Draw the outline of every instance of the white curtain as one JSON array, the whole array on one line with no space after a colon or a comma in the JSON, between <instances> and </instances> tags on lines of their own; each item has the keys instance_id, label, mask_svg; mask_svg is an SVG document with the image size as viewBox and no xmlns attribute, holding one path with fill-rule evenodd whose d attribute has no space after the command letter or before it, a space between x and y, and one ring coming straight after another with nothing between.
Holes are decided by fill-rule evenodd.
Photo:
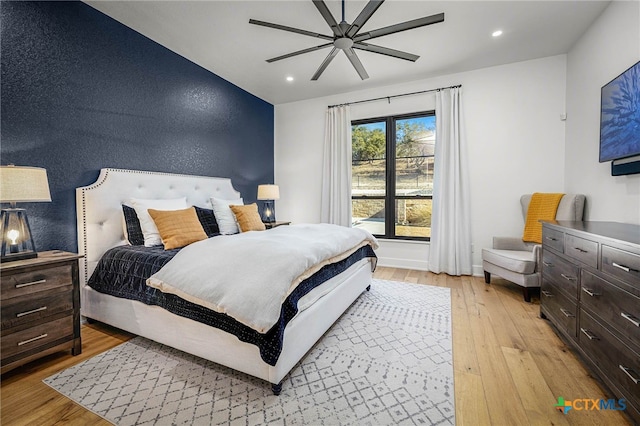
<instances>
[{"instance_id":1,"label":"white curtain","mask_svg":"<svg viewBox=\"0 0 640 426\"><path fill-rule=\"evenodd\" d=\"M436 135L433 198L430 251L429 252L429 269L436 273L443 272L452 275L472 275L471 230L469 184L466 149L464 139L461 109L461 88L439 90L436 95Z\"/></svg>"},{"instance_id":2,"label":"white curtain","mask_svg":"<svg viewBox=\"0 0 640 426\"><path fill-rule=\"evenodd\" d=\"M330 223L350 227L352 215L351 196L352 135L351 128L350 109L348 105L329 108L326 117L324 151L321 208L321 222Z\"/></svg>"}]
</instances>

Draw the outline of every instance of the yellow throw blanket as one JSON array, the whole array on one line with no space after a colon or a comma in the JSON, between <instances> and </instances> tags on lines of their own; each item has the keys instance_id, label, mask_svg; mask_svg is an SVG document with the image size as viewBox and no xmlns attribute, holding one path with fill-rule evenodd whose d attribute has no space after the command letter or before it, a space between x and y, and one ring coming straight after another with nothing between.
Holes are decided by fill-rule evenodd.
<instances>
[{"instance_id":1,"label":"yellow throw blanket","mask_svg":"<svg viewBox=\"0 0 640 426\"><path fill-rule=\"evenodd\" d=\"M560 193L534 193L528 207L523 236L523 241L528 242L542 243L542 225L539 220L555 220L557 209L564 194Z\"/></svg>"}]
</instances>

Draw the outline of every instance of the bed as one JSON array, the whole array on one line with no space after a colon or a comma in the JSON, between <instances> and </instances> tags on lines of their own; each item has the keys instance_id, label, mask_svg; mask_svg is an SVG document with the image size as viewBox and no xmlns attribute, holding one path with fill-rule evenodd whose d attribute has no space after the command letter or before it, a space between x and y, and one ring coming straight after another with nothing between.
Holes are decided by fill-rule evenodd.
<instances>
[{"instance_id":1,"label":"bed","mask_svg":"<svg viewBox=\"0 0 640 426\"><path fill-rule=\"evenodd\" d=\"M283 380L289 372L344 312L371 284L372 272L375 267L375 255L366 257L346 263L339 273L316 285L313 291L319 295L318 300L289 319L282 332L280 353L275 362L266 362L258 345L240 339L235 335L195 320L172 313L161 307L97 291L87 284L104 254L115 248L128 245L123 229L122 204L133 197L149 199L166 199L185 196L189 204L210 210L212 196L227 200L239 198L240 194L234 189L230 180L226 178L208 177L107 168L101 170L96 182L88 186L76 188L78 238L78 251L84 257L80 260L81 314L88 319L99 321L270 382L274 394L280 394Z\"/></svg>"}]
</instances>

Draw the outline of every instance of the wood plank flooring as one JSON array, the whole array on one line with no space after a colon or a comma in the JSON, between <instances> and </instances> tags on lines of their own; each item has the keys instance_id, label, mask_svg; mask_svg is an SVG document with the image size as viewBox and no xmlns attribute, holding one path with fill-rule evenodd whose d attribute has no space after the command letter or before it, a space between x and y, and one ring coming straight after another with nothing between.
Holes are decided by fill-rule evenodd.
<instances>
[{"instance_id":1,"label":"wood plank flooring","mask_svg":"<svg viewBox=\"0 0 640 426\"><path fill-rule=\"evenodd\" d=\"M520 287L494 276L491 285L485 285L483 279L478 277L454 277L413 270L378 267L375 278L447 287L451 289L456 420L458 425L626 425L630 422L622 413L615 411L572 411L565 415L554 409L559 395L567 400L609 398L573 352L558 338L547 322L539 318L539 300L534 297L532 304L524 303ZM104 325L95 324L82 326L83 353L75 358L67 353L55 354L21 367L2 376L0 391L0 424L5 425L108 425L109 423L57 393L42 382L44 378L128 340L129 334Z\"/></svg>"}]
</instances>

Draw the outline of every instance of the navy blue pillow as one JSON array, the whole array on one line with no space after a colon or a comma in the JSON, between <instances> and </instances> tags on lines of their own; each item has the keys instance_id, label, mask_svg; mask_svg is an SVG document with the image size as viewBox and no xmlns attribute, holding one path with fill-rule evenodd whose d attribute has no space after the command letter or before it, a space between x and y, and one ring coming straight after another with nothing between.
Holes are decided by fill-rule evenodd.
<instances>
[{"instance_id":1,"label":"navy blue pillow","mask_svg":"<svg viewBox=\"0 0 640 426\"><path fill-rule=\"evenodd\" d=\"M141 229L140 223L134 208L126 205L122 205L123 212L127 234L128 240L130 244L135 246L144 245L144 237L143 233Z\"/></svg>"},{"instance_id":2,"label":"navy blue pillow","mask_svg":"<svg viewBox=\"0 0 640 426\"><path fill-rule=\"evenodd\" d=\"M144 245L144 236L141 228L140 223L134 208L126 205L122 205L125 224L127 230L128 240L130 244L135 246L140 245ZM219 228L215 218L213 210L201 208L194 205L199 220L208 238L219 235Z\"/></svg>"}]
</instances>

